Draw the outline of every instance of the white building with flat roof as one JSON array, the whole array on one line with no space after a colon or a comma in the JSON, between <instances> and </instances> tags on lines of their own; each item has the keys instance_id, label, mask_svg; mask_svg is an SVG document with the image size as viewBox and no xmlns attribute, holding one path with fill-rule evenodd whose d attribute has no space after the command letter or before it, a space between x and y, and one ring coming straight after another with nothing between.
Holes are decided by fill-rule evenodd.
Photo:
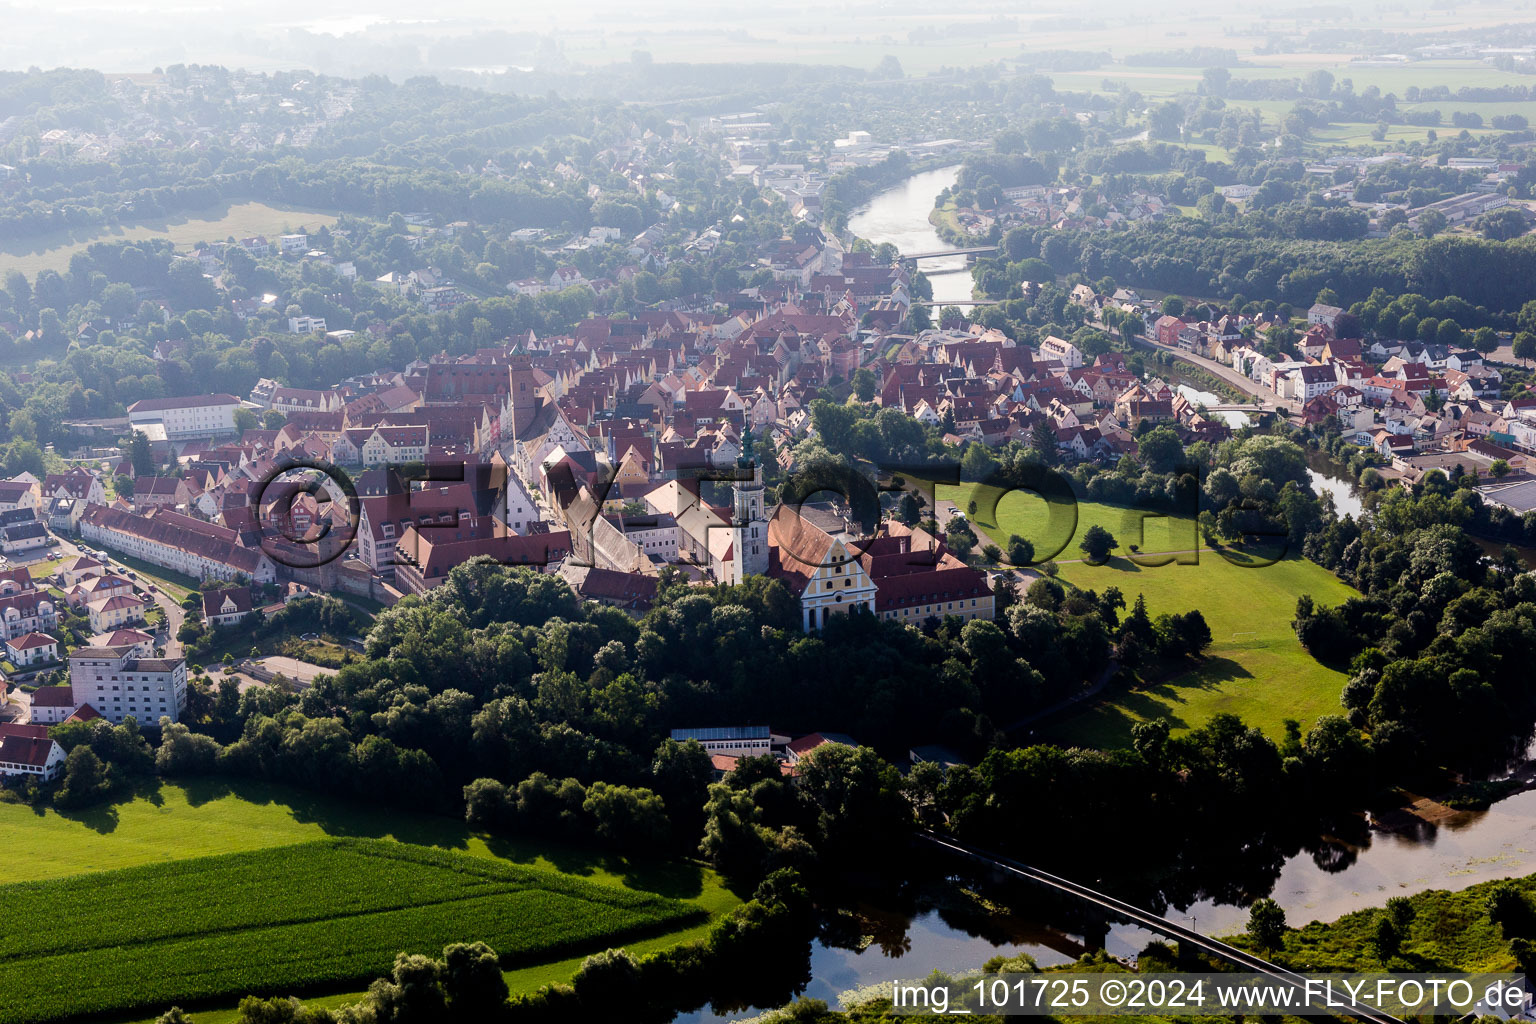
<instances>
[{"instance_id":1,"label":"white building with flat roof","mask_svg":"<svg viewBox=\"0 0 1536 1024\"><path fill-rule=\"evenodd\" d=\"M131 642L110 646L76 648L68 657L72 692L77 701L89 704L114 725L121 724L130 715L144 726L156 726L162 716L176 722L186 703L187 671L185 659L152 659L139 657L139 647Z\"/></svg>"},{"instance_id":2,"label":"white building with flat roof","mask_svg":"<svg viewBox=\"0 0 1536 1024\"><path fill-rule=\"evenodd\" d=\"M173 398L147 399L136 402L127 409L130 426L151 435L157 426L163 429L165 438L172 440L237 433L234 417L235 410L241 407L241 399L229 394L207 394Z\"/></svg>"}]
</instances>

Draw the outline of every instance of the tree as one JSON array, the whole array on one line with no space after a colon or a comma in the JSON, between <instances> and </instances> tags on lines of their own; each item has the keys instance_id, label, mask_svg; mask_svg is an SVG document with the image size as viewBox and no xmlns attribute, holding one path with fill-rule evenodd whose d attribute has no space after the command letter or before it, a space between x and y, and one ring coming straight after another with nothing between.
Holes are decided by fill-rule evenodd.
<instances>
[{"instance_id":1,"label":"tree","mask_svg":"<svg viewBox=\"0 0 1536 1024\"><path fill-rule=\"evenodd\" d=\"M447 1003L448 1015L452 1020L497 1020L508 996L508 990L497 953L483 942L453 944L445 947L441 977Z\"/></svg>"},{"instance_id":2,"label":"tree","mask_svg":"<svg viewBox=\"0 0 1536 1024\"><path fill-rule=\"evenodd\" d=\"M1503 881L1494 886L1485 900L1485 907L1490 921L1501 928L1506 938L1522 937L1529 938L1536 922L1536 915L1529 900L1519 886L1512 881Z\"/></svg>"},{"instance_id":3,"label":"tree","mask_svg":"<svg viewBox=\"0 0 1536 1024\"><path fill-rule=\"evenodd\" d=\"M1378 958L1384 963L1396 956L1400 949L1401 938L1390 916L1383 914L1378 918L1373 935L1372 942Z\"/></svg>"},{"instance_id":4,"label":"tree","mask_svg":"<svg viewBox=\"0 0 1536 1024\"><path fill-rule=\"evenodd\" d=\"M1152 429L1138 439L1138 452L1143 463L1154 472L1165 473L1172 471L1184 458L1185 453L1177 432L1171 427L1165 424Z\"/></svg>"},{"instance_id":5,"label":"tree","mask_svg":"<svg viewBox=\"0 0 1536 1024\"><path fill-rule=\"evenodd\" d=\"M713 773L712 762L708 752L696 741L678 742L669 738L660 745L652 762L651 773L655 789L666 807L674 837L684 846L696 845L703 828L704 815L703 811Z\"/></svg>"},{"instance_id":6,"label":"tree","mask_svg":"<svg viewBox=\"0 0 1536 1024\"><path fill-rule=\"evenodd\" d=\"M1147 117L1149 131L1152 137L1160 139L1178 138L1180 131L1184 118L1184 109L1177 103L1170 100L1148 110Z\"/></svg>"},{"instance_id":7,"label":"tree","mask_svg":"<svg viewBox=\"0 0 1536 1024\"><path fill-rule=\"evenodd\" d=\"M1198 656L1212 644L1213 637L1208 625L1199 609L1192 609L1187 612L1173 616L1174 628L1183 652L1193 657Z\"/></svg>"},{"instance_id":8,"label":"tree","mask_svg":"<svg viewBox=\"0 0 1536 1024\"><path fill-rule=\"evenodd\" d=\"M142 431L134 430L130 445L130 460L136 476L148 476L153 475L155 467L149 437Z\"/></svg>"},{"instance_id":9,"label":"tree","mask_svg":"<svg viewBox=\"0 0 1536 1024\"><path fill-rule=\"evenodd\" d=\"M1195 204L1196 211L1205 219L1209 221L1215 221L1221 216L1227 206L1227 200L1220 192L1212 192L1200 197Z\"/></svg>"},{"instance_id":10,"label":"tree","mask_svg":"<svg viewBox=\"0 0 1536 1024\"><path fill-rule=\"evenodd\" d=\"M1161 307L1161 312L1165 315L1177 317L1183 315L1185 308L1184 300L1180 297L1175 295L1168 295L1162 300Z\"/></svg>"},{"instance_id":11,"label":"tree","mask_svg":"<svg viewBox=\"0 0 1536 1024\"><path fill-rule=\"evenodd\" d=\"M445 1019L445 995L441 981L443 965L429 956L401 953L397 954L393 969L388 977L375 980L368 993L377 1024L420 1024Z\"/></svg>"},{"instance_id":12,"label":"tree","mask_svg":"<svg viewBox=\"0 0 1536 1024\"><path fill-rule=\"evenodd\" d=\"M635 1007L643 1004L643 977L640 965L624 949L610 949L587 957L572 977L571 985L582 1006L581 1018L591 1020L608 1020L619 1019L633 1012Z\"/></svg>"},{"instance_id":13,"label":"tree","mask_svg":"<svg viewBox=\"0 0 1536 1024\"><path fill-rule=\"evenodd\" d=\"M1514 357L1528 362L1536 357L1536 334L1529 331L1521 331L1514 336L1512 350Z\"/></svg>"},{"instance_id":14,"label":"tree","mask_svg":"<svg viewBox=\"0 0 1536 1024\"><path fill-rule=\"evenodd\" d=\"M123 475L119 475L114 480L114 489L119 496L126 499L131 499L134 495L134 482L133 478Z\"/></svg>"},{"instance_id":15,"label":"tree","mask_svg":"<svg viewBox=\"0 0 1536 1024\"><path fill-rule=\"evenodd\" d=\"M1496 331L1492 327L1484 326L1479 328L1474 332L1472 343L1475 350L1484 355L1492 354L1499 346L1500 340Z\"/></svg>"},{"instance_id":16,"label":"tree","mask_svg":"<svg viewBox=\"0 0 1536 1024\"><path fill-rule=\"evenodd\" d=\"M1118 542L1110 532L1099 524L1093 524L1085 532L1079 546L1084 553L1089 564L1100 565L1105 563L1113 550L1119 547Z\"/></svg>"},{"instance_id":17,"label":"tree","mask_svg":"<svg viewBox=\"0 0 1536 1024\"><path fill-rule=\"evenodd\" d=\"M1256 901L1251 905L1247 932L1250 938L1263 950L1272 951L1280 949L1283 945L1284 936L1287 930L1286 918L1283 909L1273 899L1265 897Z\"/></svg>"},{"instance_id":18,"label":"tree","mask_svg":"<svg viewBox=\"0 0 1536 1024\"><path fill-rule=\"evenodd\" d=\"M1401 937L1407 938L1416 914L1411 898L1403 896L1397 896L1389 899L1386 904L1385 910Z\"/></svg>"},{"instance_id":19,"label":"tree","mask_svg":"<svg viewBox=\"0 0 1536 1024\"><path fill-rule=\"evenodd\" d=\"M1008 561L1014 566L1025 566L1031 564L1034 559L1035 550L1032 542L1014 533L1009 537L1007 552Z\"/></svg>"},{"instance_id":20,"label":"tree","mask_svg":"<svg viewBox=\"0 0 1536 1024\"><path fill-rule=\"evenodd\" d=\"M1473 227L1481 232L1485 238L1496 241L1505 241L1525 234L1529 226L1524 208L1516 206L1509 206L1483 215L1474 222Z\"/></svg>"},{"instance_id":21,"label":"tree","mask_svg":"<svg viewBox=\"0 0 1536 1024\"><path fill-rule=\"evenodd\" d=\"M1048 421L1042 417L1035 422L1031 428L1031 445L1040 461L1047 466L1055 466L1060 459L1060 452L1057 444L1055 432Z\"/></svg>"},{"instance_id":22,"label":"tree","mask_svg":"<svg viewBox=\"0 0 1536 1024\"><path fill-rule=\"evenodd\" d=\"M1022 282L1045 284L1055 282L1057 275L1055 269L1045 260L1036 257L1032 257L1020 261L1015 269L1017 278Z\"/></svg>"},{"instance_id":23,"label":"tree","mask_svg":"<svg viewBox=\"0 0 1536 1024\"><path fill-rule=\"evenodd\" d=\"M806 754L798 764L801 791L819 811L819 828L823 841L816 849L834 855L841 853L851 855L895 841L911 823L912 811L901 792L901 775L868 747L852 747L837 743L826 743Z\"/></svg>"},{"instance_id":24,"label":"tree","mask_svg":"<svg viewBox=\"0 0 1536 1024\"><path fill-rule=\"evenodd\" d=\"M1490 475L1496 479L1501 479L1506 476L1511 472L1511 467L1507 460L1501 458L1494 460L1489 469Z\"/></svg>"},{"instance_id":25,"label":"tree","mask_svg":"<svg viewBox=\"0 0 1536 1024\"><path fill-rule=\"evenodd\" d=\"M55 805L66 808L87 806L100 800L109 795L115 787L115 773L110 765L105 765L89 745L81 744L70 751L65 761L62 784L54 797Z\"/></svg>"},{"instance_id":26,"label":"tree","mask_svg":"<svg viewBox=\"0 0 1536 1024\"><path fill-rule=\"evenodd\" d=\"M766 829L760 824L761 812L752 795L723 782L710 785L705 810L705 830L699 849L704 858L725 877L733 882L754 883L761 879L769 848Z\"/></svg>"},{"instance_id":27,"label":"tree","mask_svg":"<svg viewBox=\"0 0 1536 1024\"><path fill-rule=\"evenodd\" d=\"M1421 212L1418 216L1418 226L1420 234L1426 238L1431 238L1443 231L1447 228L1449 222L1444 213L1434 209L1429 209Z\"/></svg>"},{"instance_id":28,"label":"tree","mask_svg":"<svg viewBox=\"0 0 1536 1024\"><path fill-rule=\"evenodd\" d=\"M870 402L876 394L879 384L879 380L875 373L868 368L860 368L853 373L851 381L855 395L860 402Z\"/></svg>"},{"instance_id":29,"label":"tree","mask_svg":"<svg viewBox=\"0 0 1536 1024\"><path fill-rule=\"evenodd\" d=\"M611 847L642 856L656 853L671 829L662 799L649 789L610 784L598 781L588 788L583 811L592 818L598 838Z\"/></svg>"},{"instance_id":30,"label":"tree","mask_svg":"<svg viewBox=\"0 0 1536 1024\"><path fill-rule=\"evenodd\" d=\"M236 429L242 434L250 430L259 429L260 421L253 410L241 407L235 410L233 417Z\"/></svg>"},{"instance_id":31,"label":"tree","mask_svg":"<svg viewBox=\"0 0 1536 1024\"><path fill-rule=\"evenodd\" d=\"M212 737L199 733L194 733L184 724L170 722L168 718L161 718L162 742L155 755L156 766L160 773L166 775L192 775L209 773L216 767L220 750L219 745Z\"/></svg>"}]
</instances>

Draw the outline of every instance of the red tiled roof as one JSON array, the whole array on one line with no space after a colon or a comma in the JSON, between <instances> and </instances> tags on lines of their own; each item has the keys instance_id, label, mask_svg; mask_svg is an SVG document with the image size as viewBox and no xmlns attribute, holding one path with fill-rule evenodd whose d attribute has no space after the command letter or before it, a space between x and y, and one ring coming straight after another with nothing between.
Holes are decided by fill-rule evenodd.
<instances>
[{"instance_id":1,"label":"red tiled roof","mask_svg":"<svg viewBox=\"0 0 1536 1024\"><path fill-rule=\"evenodd\" d=\"M45 767L55 747L55 742L48 738L29 738L17 736L4 736L0 741L0 761L26 765L37 768Z\"/></svg>"},{"instance_id":2,"label":"red tiled roof","mask_svg":"<svg viewBox=\"0 0 1536 1024\"><path fill-rule=\"evenodd\" d=\"M30 632L20 637L6 642L14 650L26 650L35 649L57 644L57 640L46 634L35 632Z\"/></svg>"},{"instance_id":3,"label":"red tiled roof","mask_svg":"<svg viewBox=\"0 0 1536 1024\"><path fill-rule=\"evenodd\" d=\"M75 706L72 685L41 687L32 693L32 703L34 707L71 707Z\"/></svg>"}]
</instances>

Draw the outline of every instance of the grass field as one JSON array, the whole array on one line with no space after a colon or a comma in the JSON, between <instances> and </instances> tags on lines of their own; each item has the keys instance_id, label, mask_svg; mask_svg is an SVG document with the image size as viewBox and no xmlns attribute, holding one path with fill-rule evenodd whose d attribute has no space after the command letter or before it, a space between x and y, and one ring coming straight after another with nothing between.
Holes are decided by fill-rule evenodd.
<instances>
[{"instance_id":1,"label":"grass field","mask_svg":"<svg viewBox=\"0 0 1536 1024\"><path fill-rule=\"evenodd\" d=\"M1123 692L1049 724L1049 735L1062 742L1106 748L1128 745L1131 726L1152 718L1167 718L1177 731L1199 726L1218 713L1231 712L1274 737L1283 735L1283 720L1293 717L1308 727L1320 714L1337 713L1345 674L1316 661L1301 646L1290 625L1298 596L1308 593L1322 605L1338 604L1355 592L1315 563L1292 556L1269 565L1241 566L1209 548L1198 549L1192 520L1164 517L1144 520L1145 540L1134 541L1141 512L1092 502L1077 503L1075 526L1068 506L1052 507L1035 495L1015 491L1000 500L995 516L989 516L986 495L979 496L976 524L1003 545L1014 532L1035 542L1038 559L1058 548L1059 579L1076 586L1099 591L1118 586L1129 605L1144 594L1150 615L1200 609L1215 638L1205 660L1190 672L1144 690ZM1105 526L1119 541L1122 549L1104 566L1084 563L1076 544L1084 531L1093 524ZM1188 552L1173 563L1154 567L1134 564L1126 557L1128 544L1137 542L1150 561L1160 552ZM972 495L970 489L940 487L938 496L965 508Z\"/></svg>"},{"instance_id":2,"label":"grass field","mask_svg":"<svg viewBox=\"0 0 1536 1024\"><path fill-rule=\"evenodd\" d=\"M12 562L11 564L20 567L24 567L28 569L35 581L55 572L67 560L62 558L47 558L40 561L29 563Z\"/></svg>"},{"instance_id":3,"label":"grass field","mask_svg":"<svg viewBox=\"0 0 1536 1024\"><path fill-rule=\"evenodd\" d=\"M107 545L101 545L114 560L133 570L140 576L157 585L175 601L180 602L189 594L199 589L200 583L191 577L141 560L125 554Z\"/></svg>"},{"instance_id":4,"label":"grass field","mask_svg":"<svg viewBox=\"0 0 1536 1024\"><path fill-rule=\"evenodd\" d=\"M274 848L331 837L363 837L394 840L465 854L466 860L558 872L564 877L600 886L672 898L717 916L740 903L713 872L695 863L634 861L552 843L483 837L455 819L400 811L376 811L288 787L211 778L178 785L162 783L142 790L131 800L68 814L0 802L0 832L32 881L89 879L93 872ZM534 959L505 972L514 992L569 978L586 954L608 944L598 939L579 953L527 954ZM664 948L703 936L709 922L681 921L675 930L622 943L635 953ZM200 1024L221 1024L234 1019L233 999L227 1006L214 1006L195 1015ZM317 999L331 1005L360 998L363 983ZM146 1021L153 1021L165 1005L142 1011ZM498 952L517 952L511 944ZM458 938L483 938L464 932Z\"/></svg>"},{"instance_id":5,"label":"grass field","mask_svg":"<svg viewBox=\"0 0 1536 1024\"><path fill-rule=\"evenodd\" d=\"M691 904L580 880L557 872L381 840L338 839L0 887L7 913L0 925L0 958L10 968L0 975L0 1022L36 1021L229 996L366 982L387 970L398 951L436 953L447 943L467 938L484 939L509 962L520 962L699 920L706 912Z\"/></svg>"},{"instance_id":6,"label":"grass field","mask_svg":"<svg viewBox=\"0 0 1536 1024\"><path fill-rule=\"evenodd\" d=\"M1352 65L1347 55L1307 54L1269 55L1247 58L1251 65L1232 69L1233 82L1304 77L1316 68L1328 71L1339 81L1349 79L1357 93L1372 86L1397 96L1400 112L1440 109L1443 123L1434 129L1440 136L1457 135L1461 130L1451 126L1451 115L1455 110L1481 114L1485 123L1495 115L1516 113L1536 122L1536 101L1471 102L1452 98L1410 103L1403 99L1409 87L1429 88L1443 85L1454 91L1463 86L1492 87L1529 84L1523 76L1498 70L1476 59L1427 60L1377 67ZM1049 72L1058 88L1105 93L1105 82L1136 91L1149 98L1164 98L1195 91L1202 79L1201 69L1185 67L1160 67L1114 64L1091 70ZM1430 128L1410 125L1392 125L1383 140L1372 139L1375 122L1338 122L1312 132L1308 140L1311 150L1341 145L1392 149L1427 140ZM1241 111L1259 110L1267 125L1278 130L1297 100L1227 99L1228 106ZM1189 143L1184 148L1202 148L1210 159L1229 160L1231 154L1219 147ZM1474 137L1505 133L1487 127L1470 131Z\"/></svg>"},{"instance_id":7,"label":"grass field","mask_svg":"<svg viewBox=\"0 0 1536 1024\"><path fill-rule=\"evenodd\" d=\"M213 242L259 234L272 237L288 228L304 227L312 231L335 223L337 217L316 210L292 206L274 206L256 202L246 202L96 231L60 231L26 238L0 241L0 277L16 268L32 279L41 269L66 270L72 255L96 241L128 241L164 237L183 249L200 241Z\"/></svg>"}]
</instances>

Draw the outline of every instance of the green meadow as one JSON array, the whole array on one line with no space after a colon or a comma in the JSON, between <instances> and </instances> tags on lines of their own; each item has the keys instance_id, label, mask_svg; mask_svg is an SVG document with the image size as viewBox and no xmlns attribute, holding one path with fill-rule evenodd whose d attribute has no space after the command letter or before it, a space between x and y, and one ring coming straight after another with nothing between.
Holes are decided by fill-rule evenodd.
<instances>
[{"instance_id":1,"label":"green meadow","mask_svg":"<svg viewBox=\"0 0 1536 1024\"><path fill-rule=\"evenodd\" d=\"M1039 560L1055 551L1060 580L1082 589L1120 588L1129 606L1142 594L1152 616L1199 609L1209 625L1214 641L1205 659L1189 671L1143 689L1115 692L1109 698L1046 723L1046 734L1060 742L1105 748L1127 745L1135 723L1165 717L1177 731L1198 727L1220 713L1231 712L1274 737L1283 736L1285 719L1293 717L1308 727L1319 715L1337 713L1345 674L1312 658L1296 638L1290 624L1298 597L1308 593L1320 604L1335 605L1355 592L1321 567L1294 554L1269 564L1199 546L1193 520L1159 516L1145 517L1137 510L1091 502L1053 506L1034 494L1012 491L989 509L993 492L966 485L960 488L940 487L938 495L964 509L973 497L978 501L974 523L1003 547L1013 533L1032 540ZM1077 544L1090 525L1104 526L1121 544L1107 564L1087 565ZM1136 564L1127 546L1136 542L1143 562L1168 561L1161 565Z\"/></svg>"},{"instance_id":2,"label":"green meadow","mask_svg":"<svg viewBox=\"0 0 1536 1024\"><path fill-rule=\"evenodd\" d=\"M337 218L333 215L295 206L275 206L257 202L244 202L196 212L179 214L151 221L121 224L110 228L85 231L63 230L24 238L0 240L0 277L12 270L20 270L31 279L42 269L65 271L73 254L95 242L108 241L133 241L167 237L179 248L187 248L199 242L218 242L230 237L264 235L275 242L275 236L301 226L311 231L334 224Z\"/></svg>"}]
</instances>

